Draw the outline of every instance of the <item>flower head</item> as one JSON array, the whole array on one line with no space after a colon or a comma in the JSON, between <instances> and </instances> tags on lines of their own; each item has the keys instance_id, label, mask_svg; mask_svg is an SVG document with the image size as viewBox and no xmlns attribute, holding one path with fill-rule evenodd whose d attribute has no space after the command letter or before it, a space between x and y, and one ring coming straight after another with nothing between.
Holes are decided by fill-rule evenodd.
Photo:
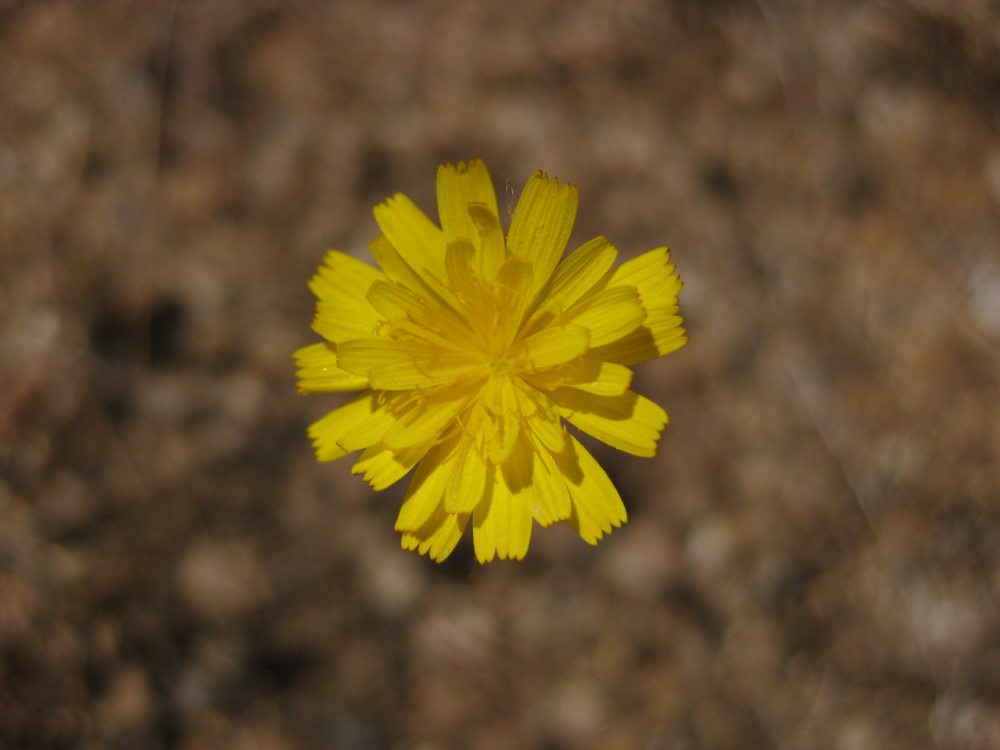
<instances>
[{"instance_id":1,"label":"flower head","mask_svg":"<svg viewBox=\"0 0 1000 750\"><path fill-rule=\"evenodd\" d=\"M566 429L564 421L611 446L639 456L653 456L668 416L657 404L631 390L632 364L664 355L686 343L676 301L681 285L664 246L612 268L618 251L602 236L585 243L561 261L577 211L577 190L537 171L525 185L505 236L501 228L494 190L484 163L479 160L440 167L436 178L440 228L400 193L373 209L381 233L370 246L378 268L333 250L309 284L319 301L313 328L326 340L296 351L300 392L362 391L308 429L320 461L362 451L352 470L380 491L415 469L395 526L404 547L441 561L450 554L470 521L478 561L524 557L535 521L543 527L565 519L591 545L627 519L617 489L594 458Z\"/></svg>"}]
</instances>

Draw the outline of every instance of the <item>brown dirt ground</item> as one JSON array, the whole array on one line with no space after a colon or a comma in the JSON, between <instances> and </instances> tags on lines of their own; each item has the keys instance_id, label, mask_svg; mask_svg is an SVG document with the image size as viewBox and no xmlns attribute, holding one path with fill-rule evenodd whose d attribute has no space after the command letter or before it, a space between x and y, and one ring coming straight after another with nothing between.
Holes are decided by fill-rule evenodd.
<instances>
[{"instance_id":1,"label":"brown dirt ground","mask_svg":"<svg viewBox=\"0 0 1000 750\"><path fill-rule=\"evenodd\" d=\"M372 1L6 2L0 5L0 740L4 748L261 748L792 748L837 750L1000 747L1000 5L985 0L872 2L521 0L498 3ZM296 396L290 352L313 339L307 279L329 246L367 255L373 202L400 189L431 211L435 164L479 155L512 192L538 167L580 186L581 210L573 244L604 233L628 256L668 242L687 285L681 299L692 339L684 350L638 369L637 384L672 413L657 459L599 453L630 507L630 524L593 549L562 527L536 533L527 561L477 567L465 542L444 566L399 550L392 524L402 489L374 496L344 463L318 465L303 430L338 399Z\"/></svg>"}]
</instances>

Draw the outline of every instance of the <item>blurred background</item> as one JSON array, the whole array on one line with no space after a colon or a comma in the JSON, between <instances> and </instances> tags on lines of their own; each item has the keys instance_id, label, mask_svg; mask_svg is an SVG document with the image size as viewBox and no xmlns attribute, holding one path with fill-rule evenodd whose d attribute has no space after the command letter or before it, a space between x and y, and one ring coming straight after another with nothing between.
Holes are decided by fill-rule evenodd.
<instances>
[{"instance_id":1,"label":"blurred background","mask_svg":"<svg viewBox=\"0 0 1000 750\"><path fill-rule=\"evenodd\" d=\"M5 1L0 10L0 747L300 750L316 748L836 748L1000 748L1000 4L984 0L871 2L523 0L463 4L440 1ZM296 395L291 351L314 340L307 280L331 246L367 259L374 202L402 190L433 215L436 164L484 157L506 205L536 168L578 185L581 208L571 247L604 233L626 257L668 243L686 285L681 300L691 342L677 353L638 368L636 384L672 414L656 459L595 450L624 494L631 522L592 549L564 525L535 533L527 561L477 567L466 539L443 566L401 551L392 526L406 482L377 496L342 463L317 464L304 429L340 399Z\"/></svg>"}]
</instances>

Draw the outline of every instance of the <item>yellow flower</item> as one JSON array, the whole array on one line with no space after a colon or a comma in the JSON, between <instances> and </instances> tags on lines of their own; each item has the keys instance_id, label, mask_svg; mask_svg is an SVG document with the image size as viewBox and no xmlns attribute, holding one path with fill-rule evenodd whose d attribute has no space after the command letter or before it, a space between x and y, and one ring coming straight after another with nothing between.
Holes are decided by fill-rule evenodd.
<instances>
[{"instance_id":1,"label":"yellow flower","mask_svg":"<svg viewBox=\"0 0 1000 750\"><path fill-rule=\"evenodd\" d=\"M381 234L370 246L378 268L333 250L309 284L319 301L313 329L326 340L296 351L300 392L363 391L309 428L319 461L332 460L362 450L353 470L380 491L416 468L395 526L403 547L441 561L451 553L471 518L477 560L524 558L535 520L543 527L565 519L591 545L627 519L618 491L595 459L566 429L563 420L611 446L639 456L653 456L668 415L657 404L631 390L631 365L672 352L686 342L676 301L681 285L664 246L612 268L618 251L603 237L590 240L560 262L573 225L578 201L576 188L537 172L529 180L514 211L506 239L500 225L495 193L484 163L479 160L440 167L436 178L440 229L405 196L399 193L373 209Z\"/></svg>"}]
</instances>

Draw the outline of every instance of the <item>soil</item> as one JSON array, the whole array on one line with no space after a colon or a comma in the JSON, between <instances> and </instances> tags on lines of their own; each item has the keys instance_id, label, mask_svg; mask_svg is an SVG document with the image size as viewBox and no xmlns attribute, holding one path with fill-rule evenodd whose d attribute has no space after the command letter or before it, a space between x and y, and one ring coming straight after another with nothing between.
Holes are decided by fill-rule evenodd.
<instances>
[{"instance_id":1,"label":"soil","mask_svg":"<svg viewBox=\"0 0 1000 750\"><path fill-rule=\"evenodd\" d=\"M873 2L518 0L495 4L389 0L3 1L0 10L0 747L307 750L313 748L773 748L831 749L1000 748L1000 4L986 0ZM340 400L297 395L290 352L314 340L308 278L331 246L367 259L374 202L402 190L433 215L436 164L479 156L486 159L505 205L536 168L578 185L581 208L571 246L603 233L626 257L668 243L686 286L680 298L691 340L681 351L638 367L635 384L672 415L654 460L593 448L624 495L631 521L592 549L564 525L536 531L526 561L477 566L467 539L444 565L402 551L392 526L406 483L376 495L343 462L318 464L304 430Z\"/></svg>"}]
</instances>

